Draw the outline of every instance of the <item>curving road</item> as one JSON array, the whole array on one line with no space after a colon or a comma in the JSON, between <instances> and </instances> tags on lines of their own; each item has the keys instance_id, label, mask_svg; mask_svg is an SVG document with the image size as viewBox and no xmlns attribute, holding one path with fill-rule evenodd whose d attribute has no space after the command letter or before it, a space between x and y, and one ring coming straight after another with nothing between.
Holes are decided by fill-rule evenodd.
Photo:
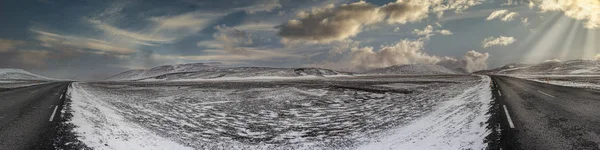
<instances>
[{"instance_id":1,"label":"curving road","mask_svg":"<svg viewBox=\"0 0 600 150\"><path fill-rule=\"evenodd\" d=\"M496 122L500 127L499 144L490 148L515 149L524 149L531 150L535 149L552 150L589 149L600 149L600 92L592 90L546 84L522 79L502 76L491 76L493 80L493 93L496 98L496 112L492 119L497 118Z\"/></svg>"},{"instance_id":2,"label":"curving road","mask_svg":"<svg viewBox=\"0 0 600 150\"><path fill-rule=\"evenodd\" d=\"M60 122L61 111L65 98L65 93L70 82L57 82L26 87L0 91L0 149L54 149L54 144L58 130L57 129Z\"/></svg>"}]
</instances>

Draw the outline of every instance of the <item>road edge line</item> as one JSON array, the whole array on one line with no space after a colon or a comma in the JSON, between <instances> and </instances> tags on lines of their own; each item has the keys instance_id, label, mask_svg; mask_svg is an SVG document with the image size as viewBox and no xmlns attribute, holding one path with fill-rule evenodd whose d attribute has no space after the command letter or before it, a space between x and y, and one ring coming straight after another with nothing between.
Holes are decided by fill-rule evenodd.
<instances>
[{"instance_id":1,"label":"road edge line","mask_svg":"<svg viewBox=\"0 0 600 150\"><path fill-rule=\"evenodd\" d=\"M507 117L507 118L510 128L515 128L515 127L510 116L508 111L506 105L503 105L504 110Z\"/></svg>"},{"instance_id":2,"label":"road edge line","mask_svg":"<svg viewBox=\"0 0 600 150\"><path fill-rule=\"evenodd\" d=\"M51 122L52 122L56 113L58 106L59 105L55 106L54 110L49 120Z\"/></svg>"}]
</instances>

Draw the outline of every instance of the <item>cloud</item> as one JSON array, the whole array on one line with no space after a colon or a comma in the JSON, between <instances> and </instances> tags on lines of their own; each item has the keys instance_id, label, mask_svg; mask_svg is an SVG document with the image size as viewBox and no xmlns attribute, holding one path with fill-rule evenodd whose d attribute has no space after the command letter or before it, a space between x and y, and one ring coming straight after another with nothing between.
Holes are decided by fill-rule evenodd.
<instances>
[{"instance_id":1,"label":"cloud","mask_svg":"<svg viewBox=\"0 0 600 150\"><path fill-rule=\"evenodd\" d=\"M348 55L346 55L340 60L336 62L330 62L326 61L319 64L312 64L308 66L336 69L350 71L363 71L376 68L389 67L387 66L417 63L430 64L434 64L440 61L438 57L429 55L422 51L424 45L423 41L402 40L397 43L392 45L384 46L378 50L376 50L372 47L353 48Z\"/></svg>"},{"instance_id":2,"label":"cloud","mask_svg":"<svg viewBox=\"0 0 600 150\"><path fill-rule=\"evenodd\" d=\"M449 57L445 57L439 62L437 64L445 67L451 69L463 68L464 69L468 72L473 72L486 69L488 68L488 63L489 53L481 53L471 50L466 53L463 57L464 58L458 59Z\"/></svg>"},{"instance_id":3,"label":"cloud","mask_svg":"<svg viewBox=\"0 0 600 150\"><path fill-rule=\"evenodd\" d=\"M275 24L267 23L262 22L260 23L246 23L234 26L233 28L240 30L251 32L261 31L270 32L275 32L278 30L274 27L278 25Z\"/></svg>"},{"instance_id":4,"label":"cloud","mask_svg":"<svg viewBox=\"0 0 600 150\"><path fill-rule=\"evenodd\" d=\"M548 11L560 11L564 12L566 16L576 19L581 20L586 20L585 27L587 28L594 29L600 27L600 1L596 0L532 0L529 5L532 8L536 6L543 12Z\"/></svg>"},{"instance_id":5,"label":"cloud","mask_svg":"<svg viewBox=\"0 0 600 150\"><path fill-rule=\"evenodd\" d=\"M443 29L435 29L441 27L441 24L436 24L436 26L429 25L427 26L423 29L414 29L412 33L415 35L422 36L424 36L425 39L430 39L430 37L435 35L436 33L438 34L447 35L451 35L453 34L451 31Z\"/></svg>"},{"instance_id":6,"label":"cloud","mask_svg":"<svg viewBox=\"0 0 600 150\"><path fill-rule=\"evenodd\" d=\"M521 24L525 26L528 26L529 24L528 18L522 18L521 20Z\"/></svg>"},{"instance_id":7,"label":"cloud","mask_svg":"<svg viewBox=\"0 0 600 150\"><path fill-rule=\"evenodd\" d=\"M486 19L488 20L492 20L498 18L505 22L508 22L514 20L515 17L519 15L518 14L517 12L511 12L507 10L499 10L492 12L488 18Z\"/></svg>"},{"instance_id":8,"label":"cloud","mask_svg":"<svg viewBox=\"0 0 600 150\"><path fill-rule=\"evenodd\" d=\"M24 45L25 43L24 41L12 40L4 39L0 39L0 52L6 52L12 50L14 50L17 46Z\"/></svg>"},{"instance_id":9,"label":"cloud","mask_svg":"<svg viewBox=\"0 0 600 150\"><path fill-rule=\"evenodd\" d=\"M429 5L431 5L433 13L436 13L438 18L442 18L445 11L452 10L454 10L455 13L459 14L463 12L465 10L469 9L469 8L483 3L486 0L450 0L452 1L444 0L432 0L428 1L423 1L425 2L432 3Z\"/></svg>"},{"instance_id":10,"label":"cloud","mask_svg":"<svg viewBox=\"0 0 600 150\"><path fill-rule=\"evenodd\" d=\"M69 50L74 50L83 52L87 49L95 50L115 54L130 54L136 52L137 50L125 47L121 47L109 42L101 40L88 38L79 37L66 35L61 35L54 33L49 32L38 29L33 28L29 30L36 34L36 38L42 46L50 48L54 48L58 50L68 51Z\"/></svg>"},{"instance_id":11,"label":"cloud","mask_svg":"<svg viewBox=\"0 0 600 150\"><path fill-rule=\"evenodd\" d=\"M135 28L122 28L116 25L127 19L125 16L130 15L121 13L128 4L128 2L116 2L103 12L86 20L89 23L95 28L103 32L106 38L130 47L138 47L142 45L149 46L156 46L159 44L173 43L185 37L196 34L200 31L209 27L217 21L220 18L226 15L232 10L220 12L194 11L173 15L153 16L142 18L149 22L142 25L135 26Z\"/></svg>"},{"instance_id":12,"label":"cloud","mask_svg":"<svg viewBox=\"0 0 600 150\"><path fill-rule=\"evenodd\" d=\"M303 12L298 13L299 19L290 20L282 25L278 26L279 30L278 35L284 38L284 41L289 40L302 40L317 43L328 43L345 39L357 35L365 25L371 25L382 21L385 16L379 12L377 7L369 3L362 1L353 3L345 4L335 7L334 5L330 5L324 8L318 8L309 13Z\"/></svg>"},{"instance_id":13,"label":"cloud","mask_svg":"<svg viewBox=\"0 0 600 150\"><path fill-rule=\"evenodd\" d=\"M486 19L489 20L493 20L493 19L501 17L503 15L507 14L508 12L508 10L499 10L492 12L488 18Z\"/></svg>"},{"instance_id":14,"label":"cloud","mask_svg":"<svg viewBox=\"0 0 600 150\"><path fill-rule=\"evenodd\" d=\"M483 48L487 48L493 46L506 46L511 44L517 41L516 40L514 37L499 36L501 37L491 37L485 38L482 42L482 46Z\"/></svg>"},{"instance_id":15,"label":"cloud","mask_svg":"<svg viewBox=\"0 0 600 150\"><path fill-rule=\"evenodd\" d=\"M284 44L294 40L298 40L313 43L329 43L333 41L340 41L355 36L365 28L372 25L383 22L390 24L403 24L420 21L426 19L431 12L436 13L440 16L447 10L453 10L459 12L475 5L481 4L482 0L456 0L449 2L438 0L425 1L409 0L399 0L382 6L378 6L362 1L347 4L343 4L338 6L330 5L324 8L315 8L310 12L299 12L296 19L290 20L285 23L278 26L278 35L284 38L282 41Z\"/></svg>"},{"instance_id":16,"label":"cloud","mask_svg":"<svg viewBox=\"0 0 600 150\"><path fill-rule=\"evenodd\" d=\"M149 19L156 24L152 28L151 26L151 31L158 32L163 32L168 31L182 33L195 33L199 31L208 27L218 18L223 17L226 13L202 12L187 12L189 13L178 14L180 15L169 16L153 17Z\"/></svg>"},{"instance_id":17,"label":"cloud","mask_svg":"<svg viewBox=\"0 0 600 150\"><path fill-rule=\"evenodd\" d=\"M480 53L473 51L467 52L463 58L458 59L450 57L441 57L427 54L423 50L424 46L424 42L420 40L413 41L411 40L402 40L397 43L392 45L384 46L377 50L372 47L353 48L347 55L337 61L325 61L306 65L312 67L318 67L342 70L347 71L364 71L377 68L389 67L394 65L413 64L435 64L444 66L452 69L459 68L463 68L471 72L487 68L487 62L489 57L489 53Z\"/></svg>"},{"instance_id":18,"label":"cloud","mask_svg":"<svg viewBox=\"0 0 600 150\"><path fill-rule=\"evenodd\" d=\"M397 23L404 24L408 22L416 22L426 18L429 11L429 5L426 3L421 3L410 1L396 1L398 2L393 2L385 5L380 8L383 13L388 16L387 21L390 24Z\"/></svg>"},{"instance_id":19,"label":"cloud","mask_svg":"<svg viewBox=\"0 0 600 150\"><path fill-rule=\"evenodd\" d=\"M233 54L240 54L247 55L247 51L242 47L239 46L254 44L253 43L253 42L250 34L244 31L243 31L228 27L224 25L217 25L219 26L215 26L215 29L219 32L216 32L213 36L213 38L221 43L223 49Z\"/></svg>"},{"instance_id":20,"label":"cloud","mask_svg":"<svg viewBox=\"0 0 600 150\"><path fill-rule=\"evenodd\" d=\"M151 42L168 43L174 40L174 38L169 38L157 36L148 35L135 32L128 31L126 30L120 29L97 20L89 20L89 22L93 24L96 28L101 30L110 35L127 37L140 42L141 43Z\"/></svg>"},{"instance_id":21,"label":"cloud","mask_svg":"<svg viewBox=\"0 0 600 150\"><path fill-rule=\"evenodd\" d=\"M597 61L600 61L600 54L597 54L594 59Z\"/></svg>"},{"instance_id":22,"label":"cloud","mask_svg":"<svg viewBox=\"0 0 600 150\"><path fill-rule=\"evenodd\" d=\"M282 7L279 1L280 0L260 0L251 6L240 8L246 11L246 13L251 14L253 14L257 12L271 12L271 11Z\"/></svg>"}]
</instances>

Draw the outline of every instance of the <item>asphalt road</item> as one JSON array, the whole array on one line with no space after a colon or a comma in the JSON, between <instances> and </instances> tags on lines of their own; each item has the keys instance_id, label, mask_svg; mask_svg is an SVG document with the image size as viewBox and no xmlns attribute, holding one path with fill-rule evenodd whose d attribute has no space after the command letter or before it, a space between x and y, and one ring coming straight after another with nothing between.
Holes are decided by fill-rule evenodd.
<instances>
[{"instance_id":1,"label":"asphalt road","mask_svg":"<svg viewBox=\"0 0 600 150\"><path fill-rule=\"evenodd\" d=\"M57 129L60 122L61 111L65 98L65 92L70 82L57 82L26 87L0 91L0 149L14 149L18 150L23 149L54 149L53 145L57 135Z\"/></svg>"},{"instance_id":2,"label":"asphalt road","mask_svg":"<svg viewBox=\"0 0 600 150\"><path fill-rule=\"evenodd\" d=\"M499 144L491 148L514 149L521 149L532 150L536 149L545 150L600 149L600 92L592 90L546 84L522 79L500 76L492 76L493 81L492 90L497 102L495 108L497 113L493 113L499 126L501 134L498 137ZM510 125L510 119L513 125Z\"/></svg>"}]
</instances>

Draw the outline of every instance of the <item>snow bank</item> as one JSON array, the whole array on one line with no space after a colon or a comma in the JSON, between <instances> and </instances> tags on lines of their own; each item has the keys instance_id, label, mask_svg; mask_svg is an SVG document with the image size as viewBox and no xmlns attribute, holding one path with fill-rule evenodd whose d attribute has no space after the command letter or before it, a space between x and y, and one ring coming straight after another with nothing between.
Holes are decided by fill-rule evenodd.
<instances>
[{"instance_id":1,"label":"snow bank","mask_svg":"<svg viewBox=\"0 0 600 150\"><path fill-rule=\"evenodd\" d=\"M73 83L68 92L68 95L72 101L71 107L73 110L73 117L71 121L73 124L77 126L74 130L81 141L85 143L88 146L95 149L179 149L193 149L181 145L177 143L158 136L140 126L133 123L129 122L115 111L113 107L99 100L94 99L95 97L91 95L81 87L80 83Z\"/></svg>"},{"instance_id":2,"label":"snow bank","mask_svg":"<svg viewBox=\"0 0 600 150\"><path fill-rule=\"evenodd\" d=\"M492 98L490 86L491 79L486 76L481 76L482 80L478 85L466 90L461 94L448 101L443 102L434 112L394 131L388 135L383 135L382 138L371 143L360 147L358 149L370 150L379 149L409 149L413 150L420 149L483 149L487 146L484 142L484 138L489 133L486 130L485 123L489 117L486 113Z\"/></svg>"}]
</instances>

